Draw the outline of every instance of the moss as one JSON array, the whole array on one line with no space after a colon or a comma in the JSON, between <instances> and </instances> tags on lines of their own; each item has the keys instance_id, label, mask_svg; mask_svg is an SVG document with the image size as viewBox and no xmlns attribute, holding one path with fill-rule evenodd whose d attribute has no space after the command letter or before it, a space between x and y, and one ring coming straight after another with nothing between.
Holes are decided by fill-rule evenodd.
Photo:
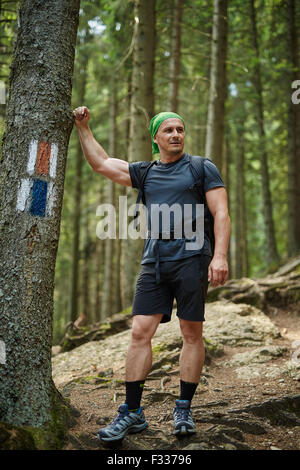
<instances>
[{"instance_id":1,"label":"moss","mask_svg":"<svg viewBox=\"0 0 300 470\"><path fill-rule=\"evenodd\" d=\"M53 385L52 400L51 421L39 427L31 427L27 426L17 427L11 425L7 423L0 423L0 449L5 450L58 450L62 448L65 442L67 430L70 426L72 420L71 416L71 412L68 404Z\"/></svg>"},{"instance_id":2,"label":"moss","mask_svg":"<svg viewBox=\"0 0 300 470\"><path fill-rule=\"evenodd\" d=\"M132 306L129 307L125 309L120 312L117 313L119 314L126 315L131 314L132 310Z\"/></svg>"},{"instance_id":3,"label":"moss","mask_svg":"<svg viewBox=\"0 0 300 470\"><path fill-rule=\"evenodd\" d=\"M110 328L111 330L111 324L109 323L104 323L100 325L100 330L105 331L109 330Z\"/></svg>"},{"instance_id":4,"label":"moss","mask_svg":"<svg viewBox=\"0 0 300 470\"><path fill-rule=\"evenodd\" d=\"M37 450L34 439L29 431L23 428L17 428L7 423L0 422L0 450Z\"/></svg>"},{"instance_id":5,"label":"moss","mask_svg":"<svg viewBox=\"0 0 300 470\"><path fill-rule=\"evenodd\" d=\"M164 351L167 349L168 345L165 343L159 343L159 344L153 347L152 350L152 351L154 355Z\"/></svg>"},{"instance_id":6,"label":"moss","mask_svg":"<svg viewBox=\"0 0 300 470\"><path fill-rule=\"evenodd\" d=\"M52 399L51 422L44 425L44 426L37 428L27 428L34 440L37 449L42 450L52 450L61 449L65 442L67 431L71 423L71 415L68 403L56 389L53 384Z\"/></svg>"},{"instance_id":7,"label":"moss","mask_svg":"<svg viewBox=\"0 0 300 470\"><path fill-rule=\"evenodd\" d=\"M208 339L204 337L203 339L205 347L206 352L208 352L211 357L221 357L224 353L224 349L222 345L220 344L214 344Z\"/></svg>"}]
</instances>

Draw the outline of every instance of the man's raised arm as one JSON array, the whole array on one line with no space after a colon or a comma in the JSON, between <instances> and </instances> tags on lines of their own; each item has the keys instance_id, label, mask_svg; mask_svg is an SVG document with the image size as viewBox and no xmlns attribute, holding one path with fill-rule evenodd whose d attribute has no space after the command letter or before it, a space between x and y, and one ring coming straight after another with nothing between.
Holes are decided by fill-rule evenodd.
<instances>
[{"instance_id":1,"label":"man's raised arm","mask_svg":"<svg viewBox=\"0 0 300 470\"><path fill-rule=\"evenodd\" d=\"M125 186L132 186L129 170L129 163L123 160L115 158L110 158L100 144L95 139L89 127L88 122L90 118L90 113L87 107L83 106L75 109L73 112L75 118L75 122L78 132L83 152L88 162L94 171L98 172L115 182Z\"/></svg>"}]
</instances>

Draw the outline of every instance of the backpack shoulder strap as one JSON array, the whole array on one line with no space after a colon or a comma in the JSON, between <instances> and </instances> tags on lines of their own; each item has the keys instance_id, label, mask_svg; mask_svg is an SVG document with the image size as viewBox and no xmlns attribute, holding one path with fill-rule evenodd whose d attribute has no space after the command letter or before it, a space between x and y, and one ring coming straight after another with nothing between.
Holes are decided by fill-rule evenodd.
<instances>
[{"instance_id":1,"label":"backpack shoulder strap","mask_svg":"<svg viewBox=\"0 0 300 470\"><path fill-rule=\"evenodd\" d=\"M147 174L149 170L156 162L156 160L152 160L154 161L145 161L141 163L140 168L140 189L142 189L143 191L144 184Z\"/></svg>"},{"instance_id":2,"label":"backpack shoulder strap","mask_svg":"<svg viewBox=\"0 0 300 470\"><path fill-rule=\"evenodd\" d=\"M140 166L139 185L139 190L136 202L136 204L134 216L134 227L135 229L137 224L138 208L139 204L142 198L142 201L145 205L144 190L144 186L145 180L149 170L156 162L156 160L152 160L154 161L143 161Z\"/></svg>"},{"instance_id":3,"label":"backpack shoulder strap","mask_svg":"<svg viewBox=\"0 0 300 470\"><path fill-rule=\"evenodd\" d=\"M197 189L200 194L201 199L205 200L204 187L205 172L204 171L204 157L200 156L189 156L190 160L191 170L196 182Z\"/></svg>"}]
</instances>

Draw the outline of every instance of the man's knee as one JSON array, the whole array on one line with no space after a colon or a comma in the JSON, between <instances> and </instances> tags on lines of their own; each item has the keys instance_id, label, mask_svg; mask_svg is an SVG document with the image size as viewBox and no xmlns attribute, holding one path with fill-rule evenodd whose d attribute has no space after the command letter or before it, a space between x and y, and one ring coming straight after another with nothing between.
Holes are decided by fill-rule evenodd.
<instances>
[{"instance_id":1,"label":"man's knee","mask_svg":"<svg viewBox=\"0 0 300 470\"><path fill-rule=\"evenodd\" d=\"M201 322L193 322L184 320L180 320L180 326L182 334L183 340L188 344L197 344L197 343L201 344L203 343L202 338L202 331L203 323Z\"/></svg>"},{"instance_id":2,"label":"man's knee","mask_svg":"<svg viewBox=\"0 0 300 470\"><path fill-rule=\"evenodd\" d=\"M137 343L141 344L150 342L155 333L156 330L162 316L162 315L157 316L157 315L150 316L136 315L133 319L132 326L132 330L131 335L132 343Z\"/></svg>"}]
</instances>

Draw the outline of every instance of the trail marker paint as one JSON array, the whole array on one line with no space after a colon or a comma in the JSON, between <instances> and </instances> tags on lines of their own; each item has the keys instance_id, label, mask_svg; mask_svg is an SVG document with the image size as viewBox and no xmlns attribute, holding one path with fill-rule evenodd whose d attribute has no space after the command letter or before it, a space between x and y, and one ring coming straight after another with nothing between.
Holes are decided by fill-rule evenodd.
<instances>
[{"instance_id":1,"label":"trail marker paint","mask_svg":"<svg viewBox=\"0 0 300 470\"><path fill-rule=\"evenodd\" d=\"M28 212L35 216L43 217L48 216L52 216L55 204L56 196L56 189L53 181L56 177L56 173L58 154L58 148L57 144L43 141L39 142L33 139L29 145L28 159L27 164L27 171L29 178L22 178L18 192L16 208L19 211Z\"/></svg>"},{"instance_id":2,"label":"trail marker paint","mask_svg":"<svg viewBox=\"0 0 300 470\"><path fill-rule=\"evenodd\" d=\"M0 340L0 364L6 364L6 349L4 341Z\"/></svg>"}]
</instances>

